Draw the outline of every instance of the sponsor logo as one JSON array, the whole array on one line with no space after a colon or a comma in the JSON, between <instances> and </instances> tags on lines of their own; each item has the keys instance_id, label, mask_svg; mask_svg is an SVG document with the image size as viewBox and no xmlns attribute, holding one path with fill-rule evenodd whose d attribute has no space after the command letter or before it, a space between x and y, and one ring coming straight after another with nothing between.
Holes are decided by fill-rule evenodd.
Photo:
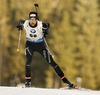
<instances>
[{"instance_id":1,"label":"sponsor logo","mask_svg":"<svg viewBox=\"0 0 100 95\"><path fill-rule=\"evenodd\" d=\"M37 32L33 29L29 31L32 33L36 33Z\"/></svg>"}]
</instances>

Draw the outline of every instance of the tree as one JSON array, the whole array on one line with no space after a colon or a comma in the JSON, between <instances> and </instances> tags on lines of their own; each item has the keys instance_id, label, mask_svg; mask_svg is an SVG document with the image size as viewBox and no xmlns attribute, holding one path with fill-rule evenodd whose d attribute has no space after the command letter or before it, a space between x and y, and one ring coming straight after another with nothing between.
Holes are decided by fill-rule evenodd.
<instances>
[{"instance_id":1,"label":"tree","mask_svg":"<svg viewBox=\"0 0 100 95\"><path fill-rule=\"evenodd\" d=\"M100 52L97 48L99 46L98 39L100 38L98 34L97 36L98 30L98 18L99 20L98 15L98 9L97 0L93 1L89 1L85 0L84 1L80 0L77 0L74 8L75 11L73 13L73 18L72 20L74 32L76 37L76 41L77 47L76 47L74 52L75 54L75 64L76 70L74 71L77 71L76 76L81 76L83 79L82 86L93 89L97 89L96 88L95 82L96 84L95 76L95 72L94 74L95 70L92 68L97 66L95 65L99 63L99 60L97 56L97 52L96 51ZM97 61L96 63L94 62Z\"/></svg>"}]
</instances>

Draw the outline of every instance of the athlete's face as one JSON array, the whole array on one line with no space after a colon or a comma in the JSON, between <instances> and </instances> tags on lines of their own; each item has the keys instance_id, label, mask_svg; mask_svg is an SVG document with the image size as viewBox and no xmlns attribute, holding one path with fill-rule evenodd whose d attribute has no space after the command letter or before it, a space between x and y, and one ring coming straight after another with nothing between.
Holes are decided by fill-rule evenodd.
<instances>
[{"instance_id":1,"label":"athlete's face","mask_svg":"<svg viewBox=\"0 0 100 95\"><path fill-rule=\"evenodd\" d=\"M29 19L31 26L35 26L37 21L37 19L35 18L31 18Z\"/></svg>"}]
</instances>

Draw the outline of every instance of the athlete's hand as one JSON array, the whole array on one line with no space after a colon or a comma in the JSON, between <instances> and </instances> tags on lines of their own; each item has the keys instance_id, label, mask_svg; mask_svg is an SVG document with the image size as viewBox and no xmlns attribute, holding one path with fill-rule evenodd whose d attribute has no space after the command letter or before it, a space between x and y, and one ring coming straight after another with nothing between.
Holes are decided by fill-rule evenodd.
<instances>
[{"instance_id":1,"label":"athlete's hand","mask_svg":"<svg viewBox=\"0 0 100 95\"><path fill-rule=\"evenodd\" d=\"M45 39L46 38L48 34L47 32L43 32L44 34Z\"/></svg>"},{"instance_id":2,"label":"athlete's hand","mask_svg":"<svg viewBox=\"0 0 100 95\"><path fill-rule=\"evenodd\" d=\"M20 25L15 26L17 27L18 31L23 30L23 27Z\"/></svg>"},{"instance_id":3,"label":"athlete's hand","mask_svg":"<svg viewBox=\"0 0 100 95\"><path fill-rule=\"evenodd\" d=\"M46 23L48 30L50 27L50 23Z\"/></svg>"}]
</instances>

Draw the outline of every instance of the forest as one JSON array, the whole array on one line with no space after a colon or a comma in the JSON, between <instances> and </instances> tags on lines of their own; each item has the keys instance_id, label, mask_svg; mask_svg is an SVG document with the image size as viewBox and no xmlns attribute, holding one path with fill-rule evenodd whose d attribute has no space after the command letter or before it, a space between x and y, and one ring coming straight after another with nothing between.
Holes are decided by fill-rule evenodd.
<instances>
[{"instance_id":1,"label":"forest","mask_svg":"<svg viewBox=\"0 0 100 95\"><path fill-rule=\"evenodd\" d=\"M39 4L38 10L39 20L45 23L50 23L50 28L48 31L48 35L46 38L48 44L51 52L55 61L61 68L65 74L68 79L77 86L79 86L95 90L100 90L100 0L0 0L0 86L16 86L21 83L25 83L25 66L26 62L25 55L25 51L26 33L24 29L22 32L20 46L20 50L21 51L17 52L19 36L19 32L16 27L20 19L27 20L29 19L29 14L31 11L35 11L35 7L34 6L35 3ZM57 88L66 86L61 80L50 65L45 61L39 53L35 52L33 56L32 65L31 63L32 77L32 86L35 87L53 88Z\"/></svg>"}]
</instances>

